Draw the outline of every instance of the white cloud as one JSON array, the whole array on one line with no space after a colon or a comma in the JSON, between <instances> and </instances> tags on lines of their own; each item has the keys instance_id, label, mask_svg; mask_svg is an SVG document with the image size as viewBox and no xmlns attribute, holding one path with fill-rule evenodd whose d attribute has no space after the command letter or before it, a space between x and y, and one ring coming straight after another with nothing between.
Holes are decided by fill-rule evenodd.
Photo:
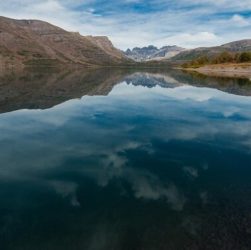
<instances>
[{"instance_id":1,"label":"white cloud","mask_svg":"<svg viewBox=\"0 0 251 250\"><path fill-rule=\"evenodd\" d=\"M27 8L30 10L35 12L36 13L45 13L52 12L65 11L65 9L58 1L54 0L49 0L39 3L32 4L26 7Z\"/></svg>"},{"instance_id":2,"label":"white cloud","mask_svg":"<svg viewBox=\"0 0 251 250\"><path fill-rule=\"evenodd\" d=\"M213 33L209 32L204 31L206 32L190 33L182 33L172 36L162 39L161 39L156 43L160 46L162 46L166 44L173 44L183 46L187 48L192 48L202 46L210 46L215 44L222 40L222 39Z\"/></svg>"},{"instance_id":3,"label":"white cloud","mask_svg":"<svg viewBox=\"0 0 251 250\"><path fill-rule=\"evenodd\" d=\"M238 11L248 11L251 7L250 1L235 2L228 0L222 0L218 1L206 0L202 2L197 0L182 0L178 2L160 0L156 0L150 3L156 7L163 6L163 8L152 12L138 12L128 7L124 10L120 5L125 4L128 6L145 3L141 0L133 0L110 2L105 3L105 7L110 10L104 13L100 10L104 4L100 7L98 1L92 0L81 1L65 0L49 0L45 1L37 0L26 0L21 1L13 0L9 1L2 1L0 4L0 15L16 18L29 19L39 19L47 21L71 31L78 31L84 35L90 34L95 35L105 35L109 36L116 46L123 49L136 46L143 46L151 44L159 46L174 44L189 48L201 46L208 46L217 45L234 40L237 36L238 39L251 37L251 30L249 29L250 21L239 14ZM234 10L236 13L229 22L229 17L219 17L218 14ZM229 23L234 23L235 25L228 28ZM145 5L147 9L147 3Z\"/></svg>"},{"instance_id":4,"label":"white cloud","mask_svg":"<svg viewBox=\"0 0 251 250\"><path fill-rule=\"evenodd\" d=\"M242 16L237 14L236 14L231 18L231 22L232 21L236 24L243 27L251 25L250 24L250 22Z\"/></svg>"}]
</instances>

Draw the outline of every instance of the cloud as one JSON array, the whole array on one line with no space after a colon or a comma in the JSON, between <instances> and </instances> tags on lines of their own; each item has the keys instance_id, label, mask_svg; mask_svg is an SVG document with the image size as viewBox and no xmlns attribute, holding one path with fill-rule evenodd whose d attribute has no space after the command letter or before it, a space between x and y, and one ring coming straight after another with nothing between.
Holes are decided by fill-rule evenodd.
<instances>
[{"instance_id":1,"label":"cloud","mask_svg":"<svg viewBox=\"0 0 251 250\"><path fill-rule=\"evenodd\" d=\"M200 46L208 46L213 45L221 40L222 39L213 33L209 32L200 32L196 33L182 33L172 36L162 39L155 43L161 46L165 44L173 44L183 46L187 48L192 48Z\"/></svg>"},{"instance_id":2,"label":"cloud","mask_svg":"<svg viewBox=\"0 0 251 250\"><path fill-rule=\"evenodd\" d=\"M171 141L178 143L190 143L199 142L201 147L209 145L217 152L222 152L231 150L240 151L244 154L249 154L251 147L251 121L250 97L236 96L213 89L205 88L197 88L180 84L175 88L169 88L135 86L123 82L115 87L109 96L84 97L80 99L67 102L47 110L27 110L1 114L0 119L0 137L1 153L0 178L10 181L22 179L33 180L33 183L39 183L43 181L59 195L70 202L74 206L78 206L77 191L82 179L89 178L102 189L115 181L130 187L131 195L136 199L142 199L150 201L160 200L166 202L173 210L181 210L189 198L176 179L171 176L162 176L163 172L159 171L155 166L140 166L137 161L136 167L133 163L138 152L142 153L136 161L144 160L144 156L148 156L153 159L155 153L161 153L161 149L153 142L160 141L162 145L166 145ZM177 170L190 181L202 176L202 169L207 170L209 163L205 162L205 155L198 154L199 168L197 163L191 165L182 162ZM167 157L168 151L163 146L164 154L169 161L179 159L186 162L185 151L180 151ZM78 176L74 182L71 175L67 175L68 171ZM196 147L193 152L198 153Z\"/></svg>"},{"instance_id":3,"label":"cloud","mask_svg":"<svg viewBox=\"0 0 251 250\"><path fill-rule=\"evenodd\" d=\"M65 9L58 1L54 0L49 0L40 3L30 4L32 5L28 6L30 10L35 12L39 13L54 12L58 12L65 11Z\"/></svg>"},{"instance_id":4,"label":"cloud","mask_svg":"<svg viewBox=\"0 0 251 250\"><path fill-rule=\"evenodd\" d=\"M231 22L232 21L237 25L242 27L249 26L250 24L250 23L247 19L240 15L236 14L231 18Z\"/></svg>"},{"instance_id":5,"label":"cloud","mask_svg":"<svg viewBox=\"0 0 251 250\"><path fill-rule=\"evenodd\" d=\"M192 47L218 45L222 43L238 39L251 37L250 22L250 16L251 4L249 0L241 1L222 0L218 1L204 0L206 1L190 0L171 1L157 0L150 1L144 0L128 0L124 1L120 0L116 1L90 0L81 1L65 0L49 0L45 1L37 0L26 0L21 1L13 0L0 2L0 15L8 16L13 18L40 19L47 21L71 31L78 31L84 35L90 34L95 35L105 35L109 36L115 45L120 48L125 49L129 47L142 46L153 44L159 46L171 44L177 44L181 46L190 48ZM235 24L229 29L229 23Z\"/></svg>"}]
</instances>

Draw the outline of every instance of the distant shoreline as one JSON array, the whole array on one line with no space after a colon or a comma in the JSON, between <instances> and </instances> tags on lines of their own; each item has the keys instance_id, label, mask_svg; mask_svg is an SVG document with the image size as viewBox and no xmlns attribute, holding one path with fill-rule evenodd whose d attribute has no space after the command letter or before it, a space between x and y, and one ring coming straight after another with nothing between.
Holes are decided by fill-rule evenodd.
<instances>
[{"instance_id":1,"label":"distant shoreline","mask_svg":"<svg viewBox=\"0 0 251 250\"><path fill-rule=\"evenodd\" d=\"M208 65L197 68L179 68L185 71L194 71L208 76L229 77L234 77L247 78L251 79L251 63L233 63L229 64L218 64Z\"/></svg>"}]
</instances>

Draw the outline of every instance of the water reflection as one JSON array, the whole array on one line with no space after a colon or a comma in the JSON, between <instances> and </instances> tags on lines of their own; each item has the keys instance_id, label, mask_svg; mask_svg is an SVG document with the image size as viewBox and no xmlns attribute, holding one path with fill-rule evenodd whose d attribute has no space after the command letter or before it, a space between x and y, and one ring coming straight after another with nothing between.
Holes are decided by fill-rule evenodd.
<instances>
[{"instance_id":1,"label":"water reflection","mask_svg":"<svg viewBox=\"0 0 251 250\"><path fill-rule=\"evenodd\" d=\"M188 85L186 79L175 77L176 72L161 73L157 72L139 73L124 71L117 75L119 80L108 75L108 86L97 80L94 86L97 95L70 100L46 110L20 110L0 115L0 200L0 240L2 249L154 249L249 249L251 232L250 202L251 188L251 101L250 97L233 95L216 89ZM41 105L51 105L39 94ZM101 93L104 89L109 92Z\"/></svg>"},{"instance_id":2,"label":"water reflection","mask_svg":"<svg viewBox=\"0 0 251 250\"><path fill-rule=\"evenodd\" d=\"M209 87L218 89L230 93L238 95L251 96L251 83L249 79L211 77L207 77L196 73L186 73L179 70L168 70L149 69L146 71L135 72L135 69L114 69L110 68L92 69L81 69L67 68L63 70L51 68L39 69L29 69L14 72L12 71L0 72L0 112L2 113L20 109L44 109L52 107L71 99L80 98L85 95L108 95L116 84L123 81L129 82L136 86L141 85L151 88L157 85L166 88L174 88L186 84L199 87Z\"/></svg>"},{"instance_id":3,"label":"water reflection","mask_svg":"<svg viewBox=\"0 0 251 250\"><path fill-rule=\"evenodd\" d=\"M7 71L0 76L0 112L7 112L20 109L42 109L49 108L71 99L80 98L85 95L107 95L112 89L115 84L120 81L121 77L128 72L124 70L100 69L76 69L70 68L62 70L53 68L49 69L42 69L26 69L25 71L17 72L11 72Z\"/></svg>"}]
</instances>

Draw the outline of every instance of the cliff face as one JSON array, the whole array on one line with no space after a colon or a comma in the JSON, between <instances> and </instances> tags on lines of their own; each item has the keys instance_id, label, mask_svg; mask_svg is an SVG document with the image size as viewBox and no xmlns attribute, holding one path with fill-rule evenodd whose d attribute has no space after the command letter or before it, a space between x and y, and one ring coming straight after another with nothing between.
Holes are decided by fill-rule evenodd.
<instances>
[{"instance_id":1,"label":"cliff face","mask_svg":"<svg viewBox=\"0 0 251 250\"><path fill-rule=\"evenodd\" d=\"M82 36L78 33L68 32L60 28L43 21L33 20L16 20L3 17L0 17L0 56L1 64L29 64L33 65L40 64L46 64L65 63L87 65L113 65L122 64L130 62L119 50L114 47L107 37L102 37Z\"/></svg>"},{"instance_id":2,"label":"cliff face","mask_svg":"<svg viewBox=\"0 0 251 250\"><path fill-rule=\"evenodd\" d=\"M87 39L94 44L103 50L108 54L113 57L118 58L116 59L121 60L125 59L123 52L115 48L112 43L108 38L109 37L103 36L86 36Z\"/></svg>"}]
</instances>

